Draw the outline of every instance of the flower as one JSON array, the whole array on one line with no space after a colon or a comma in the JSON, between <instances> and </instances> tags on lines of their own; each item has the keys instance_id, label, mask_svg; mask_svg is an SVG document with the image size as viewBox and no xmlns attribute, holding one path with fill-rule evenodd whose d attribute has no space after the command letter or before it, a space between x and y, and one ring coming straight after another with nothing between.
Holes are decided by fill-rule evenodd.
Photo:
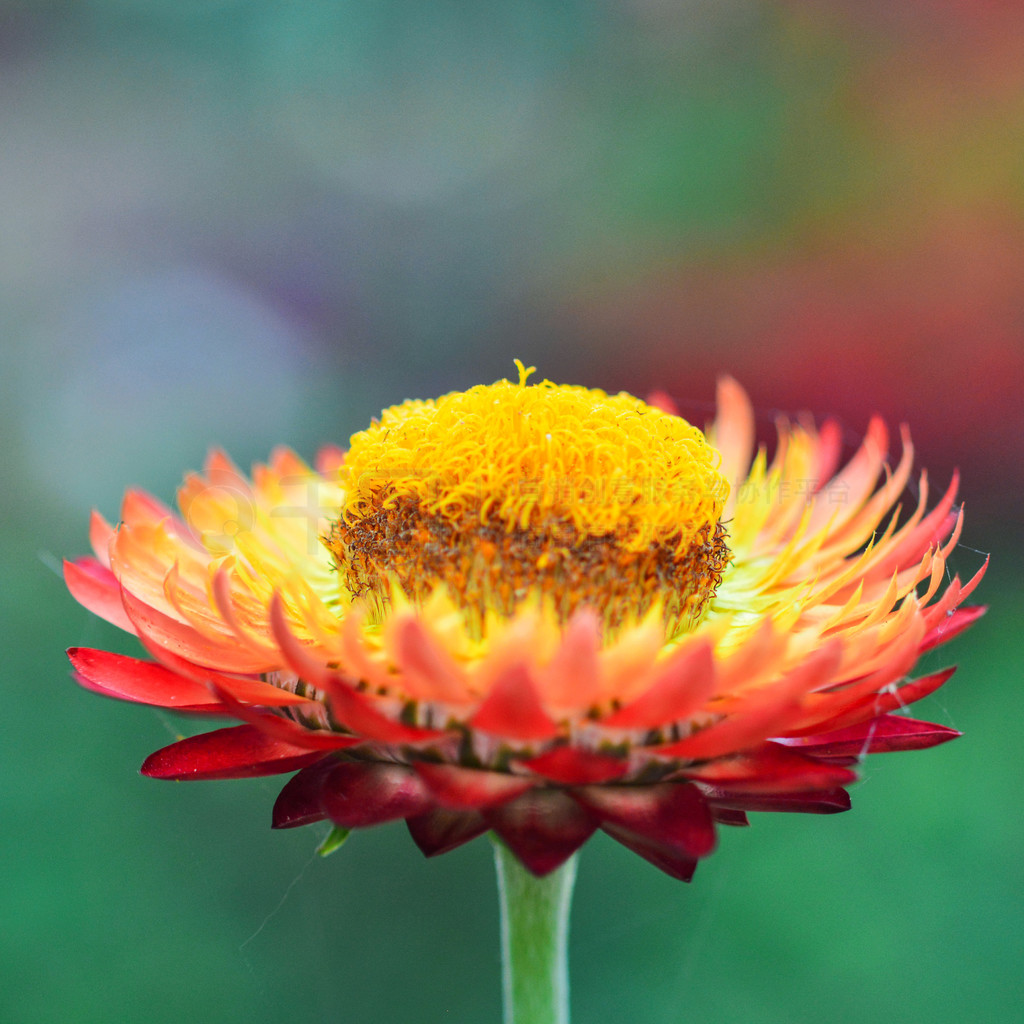
<instances>
[{"instance_id":1,"label":"flower","mask_svg":"<svg viewBox=\"0 0 1024 1024\"><path fill-rule=\"evenodd\" d=\"M949 679L951 669L907 679L920 654L956 635L984 610L959 606L981 578L946 581L946 560L961 531L955 479L930 511L924 473L916 509L900 524L897 502L911 476L912 446L905 430L898 464L887 467L887 428L874 418L860 447L843 466L837 424L779 421L775 457L754 450L753 413L743 390L729 378L720 383L717 416L706 437L660 401L540 382L519 364L519 379L392 407L342 450L323 450L315 469L282 449L247 479L219 452L182 484L177 515L147 494L128 491L116 531L94 512L90 537L96 556L66 564L67 586L82 605L136 635L154 661L83 648L69 651L78 683L102 694L198 715L224 715L244 722L174 742L145 760L143 775L169 779L213 779L291 773L274 806L273 825L284 828L330 819L339 832L403 818L417 846L431 857L492 830L538 876L554 870L599 828L674 877L687 880L716 843L716 824L745 825L748 811L834 812L848 809L852 767L867 753L926 748L959 734L900 713Z\"/></svg>"}]
</instances>

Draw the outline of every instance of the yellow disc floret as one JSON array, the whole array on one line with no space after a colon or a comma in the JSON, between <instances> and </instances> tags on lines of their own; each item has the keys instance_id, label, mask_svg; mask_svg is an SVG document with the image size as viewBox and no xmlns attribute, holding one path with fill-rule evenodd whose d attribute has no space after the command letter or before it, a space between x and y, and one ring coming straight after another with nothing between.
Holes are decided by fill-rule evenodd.
<instances>
[{"instance_id":1,"label":"yellow disc floret","mask_svg":"<svg viewBox=\"0 0 1024 1024\"><path fill-rule=\"evenodd\" d=\"M553 517L570 522L581 539L615 533L626 550L640 550L655 542L685 549L702 530L718 522L729 488L717 470L718 455L697 428L630 395L543 382L533 386L526 384L529 371L520 365L520 382L499 381L425 402L407 402L384 411L378 423L353 436L342 474L347 497L342 515L349 521L379 507L381 498L414 497L426 511L457 521L472 514L482 525L500 523L506 530L537 528Z\"/></svg>"},{"instance_id":2,"label":"yellow disc floret","mask_svg":"<svg viewBox=\"0 0 1024 1024\"><path fill-rule=\"evenodd\" d=\"M727 557L719 521L729 488L717 469L718 455L695 426L629 395L544 382L528 385L529 370L517 362L520 377L447 395L433 401L412 401L387 409L369 429L354 435L340 475L346 501L327 541L353 593L383 591L385 577L395 576L406 590L420 591L442 581L471 605L483 602L507 611L535 587L554 599L563 615L582 602L608 607L621 593L650 606L655 600L692 610L712 592Z\"/></svg>"}]
</instances>

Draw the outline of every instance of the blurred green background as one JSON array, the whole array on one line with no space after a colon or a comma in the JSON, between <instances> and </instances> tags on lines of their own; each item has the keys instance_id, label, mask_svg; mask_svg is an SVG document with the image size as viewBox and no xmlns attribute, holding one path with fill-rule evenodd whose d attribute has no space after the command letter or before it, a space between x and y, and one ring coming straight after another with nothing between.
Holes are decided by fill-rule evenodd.
<instances>
[{"instance_id":1,"label":"blurred green background","mask_svg":"<svg viewBox=\"0 0 1024 1024\"><path fill-rule=\"evenodd\" d=\"M587 2L168 0L0 1L0 415L4 468L0 604L7 675L1 792L0 1021L13 1022L497 1021L500 1009L496 896L486 841L428 863L398 826L362 832L328 861L312 856L323 829L270 832L274 780L173 785L140 779L136 767L182 727L168 715L97 699L69 681L65 646L133 647L70 600L57 573L60 558L85 552L90 507L115 518L123 487L136 483L165 498L215 443L245 466L285 442L309 458L323 442L343 442L384 405L505 377L517 355L556 380L631 391L668 390L697 423L709 413L715 375L731 371L751 390L767 437L775 410L838 412L853 444L872 410L912 425L920 459L940 487L959 464L969 518L953 570L970 576L991 551L994 565L978 597L993 609L964 639L925 658L925 671L956 660L962 670L920 713L966 732L948 747L870 760L849 814L828 818L761 815L750 830L732 831L686 887L599 836L582 853L571 940L576 1022L1004 1022L1020 1013L1022 920L1020 741L1021 521L1024 361L1024 9L999 0L591 0Z\"/></svg>"}]
</instances>

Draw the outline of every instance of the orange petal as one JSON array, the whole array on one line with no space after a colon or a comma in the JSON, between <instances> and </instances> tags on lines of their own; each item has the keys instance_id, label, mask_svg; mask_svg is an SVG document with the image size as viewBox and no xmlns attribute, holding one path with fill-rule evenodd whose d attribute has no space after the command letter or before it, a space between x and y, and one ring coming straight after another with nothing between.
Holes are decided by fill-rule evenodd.
<instances>
[{"instance_id":1,"label":"orange petal","mask_svg":"<svg viewBox=\"0 0 1024 1024\"><path fill-rule=\"evenodd\" d=\"M124 609L119 583L112 572L96 560L89 558L83 558L74 562L64 561L64 578L69 591L75 599L88 610L127 632L136 633L135 627Z\"/></svg>"},{"instance_id":2,"label":"orange petal","mask_svg":"<svg viewBox=\"0 0 1024 1024\"><path fill-rule=\"evenodd\" d=\"M425 700L452 703L464 703L470 696L464 672L428 632L424 625L416 615L402 615L392 625L390 634L398 667L401 671L403 684L411 695Z\"/></svg>"},{"instance_id":3,"label":"orange petal","mask_svg":"<svg viewBox=\"0 0 1024 1024\"><path fill-rule=\"evenodd\" d=\"M579 710L585 709L595 702L599 694L601 670L599 656L601 637L600 619L592 609L583 608L574 613L567 624L560 644L554 656L547 665L536 669L540 690L549 707Z\"/></svg>"},{"instance_id":4,"label":"orange petal","mask_svg":"<svg viewBox=\"0 0 1024 1024\"><path fill-rule=\"evenodd\" d=\"M269 660L259 652L251 651L233 639L220 640L205 636L193 627L154 608L128 591L124 591L122 597L126 613L131 621L132 629L157 658L157 651L166 650L197 665L229 672L252 674L280 669L280 660Z\"/></svg>"},{"instance_id":5,"label":"orange petal","mask_svg":"<svg viewBox=\"0 0 1024 1024\"><path fill-rule=\"evenodd\" d=\"M715 687L716 672L710 640L684 646L656 670L650 686L635 700L600 721L601 726L614 729L650 729L685 719L707 702Z\"/></svg>"},{"instance_id":6,"label":"orange petal","mask_svg":"<svg viewBox=\"0 0 1024 1024\"><path fill-rule=\"evenodd\" d=\"M98 561L106 568L110 569L110 560L109 549L111 540L115 532L113 528L98 511L93 510L90 517L90 527L89 531L90 545Z\"/></svg>"},{"instance_id":7,"label":"orange petal","mask_svg":"<svg viewBox=\"0 0 1024 1024\"><path fill-rule=\"evenodd\" d=\"M679 742L649 749L657 755L694 760L705 760L749 749L780 731L799 708L801 697L830 678L838 666L841 653L841 645L835 641L819 650L777 684L751 696L727 717Z\"/></svg>"},{"instance_id":8,"label":"orange petal","mask_svg":"<svg viewBox=\"0 0 1024 1024\"><path fill-rule=\"evenodd\" d=\"M493 683L487 696L468 722L471 727L502 738L525 741L547 739L557 735L557 727L544 710L526 665L520 661L503 668Z\"/></svg>"},{"instance_id":9,"label":"orange petal","mask_svg":"<svg viewBox=\"0 0 1024 1024\"><path fill-rule=\"evenodd\" d=\"M755 438L753 409L744 389L731 377L726 376L720 379L717 386L717 415L711 430L709 439L722 456L720 471L730 484L731 492L723 513L724 518L730 517L735 506L739 489L746 477L752 460Z\"/></svg>"}]
</instances>

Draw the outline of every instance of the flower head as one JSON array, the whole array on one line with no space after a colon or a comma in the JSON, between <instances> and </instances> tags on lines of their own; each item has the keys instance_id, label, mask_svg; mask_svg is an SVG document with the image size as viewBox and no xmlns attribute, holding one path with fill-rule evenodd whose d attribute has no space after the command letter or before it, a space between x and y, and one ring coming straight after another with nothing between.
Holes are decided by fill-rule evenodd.
<instances>
[{"instance_id":1,"label":"flower head","mask_svg":"<svg viewBox=\"0 0 1024 1024\"><path fill-rule=\"evenodd\" d=\"M725 379L708 437L659 402L530 380L522 365L518 379L393 408L341 450L324 450L315 469L283 450L247 478L218 452L180 488L179 515L139 491L127 493L117 530L94 514L91 533L95 555L66 565L68 588L83 605L136 635L154 661L79 648L69 652L79 683L100 693L189 713L232 716L245 723L186 738L149 756L141 771L157 778L206 779L293 773L274 805L275 828L328 820L345 830L402 818L428 857L493 830L536 875L555 869L599 828L675 877L687 879L715 844L715 825L746 825L748 811L834 812L847 809L854 765L867 753L928 747L958 734L896 713L944 683L952 669L907 679L920 653L954 636L981 612L959 606L979 580L946 582L946 559L961 530L953 483L930 511L924 474L916 509L901 522L897 502L911 476L912 447L905 433L899 463L889 469L885 425L874 419L859 450L841 467L838 427L780 421L774 458L754 449L753 416L740 386Z\"/></svg>"}]
</instances>

